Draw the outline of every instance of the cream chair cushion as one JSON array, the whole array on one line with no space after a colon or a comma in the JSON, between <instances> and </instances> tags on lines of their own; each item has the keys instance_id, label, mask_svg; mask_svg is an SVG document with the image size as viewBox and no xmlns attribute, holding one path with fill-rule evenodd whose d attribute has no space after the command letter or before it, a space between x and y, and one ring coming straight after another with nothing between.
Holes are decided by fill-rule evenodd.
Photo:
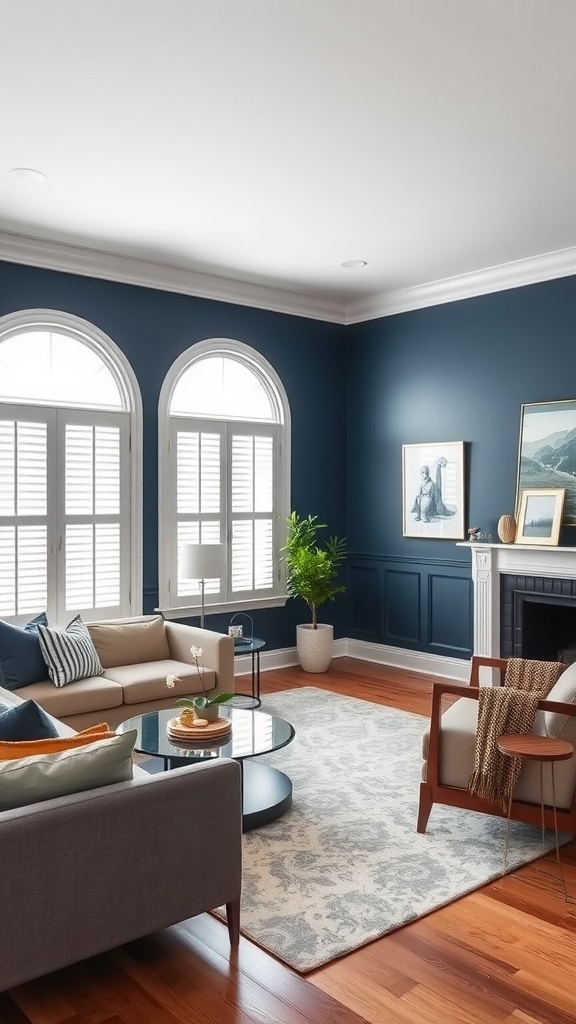
<instances>
[{"instance_id":1,"label":"cream chair cushion","mask_svg":"<svg viewBox=\"0 0 576 1024\"><path fill-rule=\"evenodd\" d=\"M442 716L441 745L441 759L440 778L441 784L458 788L466 788L473 767L478 710L478 701L468 698L460 698L445 710ZM429 737L429 726L422 737L422 754L425 763L428 757Z\"/></svg>"},{"instance_id":2,"label":"cream chair cushion","mask_svg":"<svg viewBox=\"0 0 576 1024\"><path fill-rule=\"evenodd\" d=\"M576 717L571 717L548 711L544 713L546 735L560 737L576 745ZM551 701L555 701L572 704L576 702L576 662L573 662L562 674L550 692L546 699Z\"/></svg>"}]
</instances>

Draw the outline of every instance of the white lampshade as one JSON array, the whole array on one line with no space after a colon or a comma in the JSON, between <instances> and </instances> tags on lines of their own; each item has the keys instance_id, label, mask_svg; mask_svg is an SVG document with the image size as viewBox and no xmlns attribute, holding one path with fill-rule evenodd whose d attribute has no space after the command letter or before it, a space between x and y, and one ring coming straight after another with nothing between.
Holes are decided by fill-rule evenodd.
<instances>
[{"instance_id":1,"label":"white lampshade","mask_svg":"<svg viewBox=\"0 0 576 1024\"><path fill-rule=\"evenodd\" d=\"M180 549L180 579L201 580L222 578L226 572L225 549L224 544L200 544L184 543Z\"/></svg>"}]
</instances>

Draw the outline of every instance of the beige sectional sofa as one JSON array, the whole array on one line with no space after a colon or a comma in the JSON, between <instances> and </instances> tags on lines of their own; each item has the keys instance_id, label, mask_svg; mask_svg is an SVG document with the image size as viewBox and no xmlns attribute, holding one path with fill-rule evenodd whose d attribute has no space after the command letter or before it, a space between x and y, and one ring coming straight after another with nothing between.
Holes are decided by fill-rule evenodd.
<instances>
[{"instance_id":1,"label":"beige sectional sofa","mask_svg":"<svg viewBox=\"0 0 576 1024\"><path fill-rule=\"evenodd\" d=\"M191 647L201 648L204 683L209 694L234 691L234 645L231 637L208 630L165 620L160 615L153 615L86 623L104 670L104 675L92 676L57 688L49 679L33 683L14 691L21 698L34 700L52 715L78 731L103 721L113 729L121 722L135 715L173 706L177 696L203 694L202 680L190 651ZM178 678L173 690L166 687L166 677L171 674Z\"/></svg>"}]
</instances>

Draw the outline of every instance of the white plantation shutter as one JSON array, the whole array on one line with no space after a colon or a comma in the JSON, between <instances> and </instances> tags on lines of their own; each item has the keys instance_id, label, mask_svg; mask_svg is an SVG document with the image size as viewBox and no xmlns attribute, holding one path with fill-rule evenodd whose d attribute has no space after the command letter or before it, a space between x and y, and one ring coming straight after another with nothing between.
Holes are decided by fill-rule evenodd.
<instances>
[{"instance_id":1,"label":"white plantation shutter","mask_svg":"<svg viewBox=\"0 0 576 1024\"><path fill-rule=\"evenodd\" d=\"M233 593L259 591L272 588L274 584L273 564L274 550L273 524L274 470L274 437L260 431L258 435L237 433L239 428L235 427L232 432L231 447L231 510L232 532L231 567L232 577L231 584Z\"/></svg>"},{"instance_id":2,"label":"white plantation shutter","mask_svg":"<svg viewBox=\"0 0 576 1024\"><path fill-rule=\"evenodd\" d=\"M226 339L214 339L196 345L177 359L164 381L159 406L159 533L160 605L165 611L199 607L200 582L182 579L179 569L179 552L184 543L217 543L225 545L227 566L225 578L205 581L205 604L221 611L283 603L284 593L280 554L289 509L289 408L284 390L272 367L258 353L241 343Z\"/></svg>"},{"instance_id":3,"label":"white plantation shutter","mask_svg":"<svg viewBox=\"0 0 576 1024\"><path fill-rule=\"evenodd\" d=\"M0 616L18 621L46 609L51 622L67 622L73 613L80 612L87 618L111 616L129 608L129 515L120 513L129 475L129 431L127 414L1 406L0 415Z\"/></svg>"},{"instance_id":4,"label":"white plantation shutter","mask_svg":"<svg viewBox=\"0 0 576 1024\"><path fill-rule=\"evenodd\" d=\"M255 434L253 425L206 422L193 424L187 419L172 417L170 449L174 459L175 548L173 553L176 579L176 593L171 595L171 603L184 605L200 593L200 582L181 578L179 567L179 553L183 543L227 543L229 570L226 579L205 580L205 603L224 603L272 591L276 581L275 565L278 561L278 546L274 525L274 475L275 451L278 447L278 427L259 424Z\"/></svg>"},{"instance_id":5,"label":"white plantation shutter","mask_svg":"<svg viewBox=\"0 0 576 1024\"><path fill-rule=\"evenodd\" d=\"M176 454L176 486L175 501L177 513L176 537L177 545L177 558L183 543L221 543L223 526L222 517L222 434L214 430L214 425L209 424L206 429L191 429L188 421L173 421L173 448ZM177 577L177 599L200 594L200 582L181 578L178 564ZM205 601L211 595L224 593L225 580L205 580Z\"/></svg>"},{"instance_id":6,"label":"white plantation shutter","mask_svg":"<svg viewBox=\"0 0 576 1024\"><path fill-rule=\"evenodd\" d=\"M0 617L22 617L46 609L48 602L48 484L49 479L48 441L49 421L45 411L4 406L0 412Z\"/></svg>"},{"instance_id":7,"label":"white plantation shutter","mask_svg":"<svg viewBox=\"0 0 576 1024\"><path fill-rule=\"evenodd\" d=\"M107 422L78 422L76 417L64 426L64 461L65 483L64 602L66 611L119 608L121 603L122 566L121 561L121 500L122 430L115 414L108 414Z\"/></svg>"},{"instance_id":8,"label":"white plantation shutter","mask_svg":"<svg viewBox=\"0 0 576 1024\"><path fill-rule=\"evenodd\" d=\"M47 593L47 526L33 526L10 527L0 526L0 617L7 618L18 616L27 616L31 613L46 609L48 604Z\"/></svg>"}]
</instances>

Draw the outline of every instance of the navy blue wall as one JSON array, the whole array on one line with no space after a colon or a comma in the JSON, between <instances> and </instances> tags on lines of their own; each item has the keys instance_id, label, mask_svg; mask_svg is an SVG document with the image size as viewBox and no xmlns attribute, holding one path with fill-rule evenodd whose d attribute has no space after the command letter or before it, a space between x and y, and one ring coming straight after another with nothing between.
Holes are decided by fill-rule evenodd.
<instances>
[{"instance_id":1,"label":"navy blue wall","mask_svg":"<svg viewBox=\"0 0 576 1024\"><path fill-rule=\"evenodd\" d=\"M403 443L465 440L467 522L495 535L499 516L514 509L521 403L576 399L576 278L567 278L344 327L246 307L0 262L0 314L35 307L61 309L83 317L104 330L125 352L139 380L144 406L144 604L149 611L157 602L157 403L163 376L177 355L197 340L218 336L237 338L261 352L275 368L287 390L292 412L292 508L320 515L334 533L348 534L350 553L348 596L327 607L322 616L335 624L335 633L419 651L466 658L472 653L470 552L449 541L402 538L401 457ZM288 602L285 608L254 613L256 631L274 648L294 645L294 625L308 616L300 602ZM576 529L566 528L559 543L576 546ZM225 628L229 617L211 617L213 628Z\"/></svg>"},{"instance_id":2,"label":"navy blue wall","mask_svg":"<svg viewBox=\"0 0 576 1024\"><path fill-rule=\"evenodd\" d=\"M472 644L472 604L469 551L447 541L402 537L401 456L403 443L465 440L467 525L475 525L497 538L496 525L501 514L514 511L521 403L576 398L576 278L572 277L389 317L349 328L348 371L348 425L347 528L350 545L350 635L407 648L469 658ZM576 529L564 528L559 544L576 545Z\"/></svg>"},{"instance_id":3,"label":"navy blue wall","mask_svg":"<svg viewBox=\"0 0 576 1024\"><path fill-rule=\"evenodd\" d=\"M315 513L336 533L345 534L345 328L313 320L86 277L0 262L0 315L28 308L51 308L78 315L100 328L122 349L134 369L142 394L144 414L144 608L150 612L158 600L157 545L157 408L162 381L170 365L180 353L199 340L214 337L233 337L255 348L274 366L286 389L292 412L292 506L302 514ZM256 633L266 638L270 648L294 646L296 622L308 621L308 612L300 601L289 601L285 608L254 612ZM335 624L335 636L345 633L345 600L326 607L325 618ZM229 618L213 616L207 625L226 629Z\"/></svg>"}]
</instances>

